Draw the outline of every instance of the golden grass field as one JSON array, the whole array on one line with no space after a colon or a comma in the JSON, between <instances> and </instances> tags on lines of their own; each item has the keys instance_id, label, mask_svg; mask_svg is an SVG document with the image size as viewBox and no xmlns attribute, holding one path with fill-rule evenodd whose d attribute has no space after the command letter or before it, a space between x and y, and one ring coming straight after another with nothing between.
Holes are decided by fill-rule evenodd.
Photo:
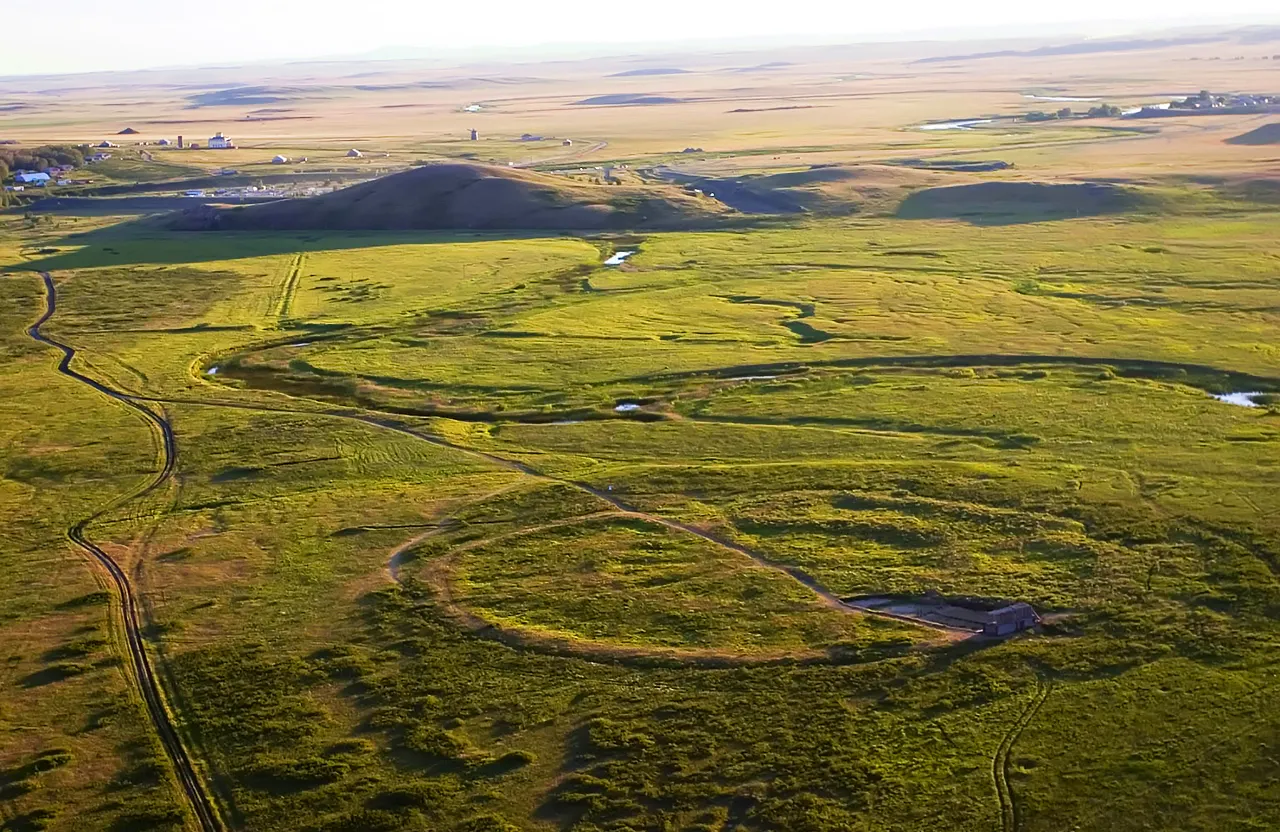
<instances>
[{"instance_id":1,"label":"golden grass field","mask_svg":"<svg viewBox=\"0 0 1280 832\"><path fill-rule=\"evenodd\" d=\"M413 160L473 153L492 162L578 160L588 163L672 153L694 146L716 154L750 153L749 158L722 162L732 168L782 168L800 163L863 162L906 154L980 153L1013 143L988 131L923 133L909 128L926 121L1054 109L1062 104L1028 99L1025 94L1095 97L1124 108L1167 100L1170 93L1210 90L1266 91L1275 80L1274 43L1228 42L1123 53L916 63L920 57L972 51L966 43L812 49L440 67L402 62L362 65L316 63L219 70L104 74L79 77L0 80L4 101L28 107L5 114L2 137L28 142L149 141L180 136L203 144L217 130L233 137L236 151L165 151L156 158L204 168L261 164L280 152L320 163L379 168ZM1139 142L1093 141L1116 121L1040 126L1043 137L1008 154L1026 175L1143 177L1201 171L1245 170L1276 163L1279 152L1260 159L1257 148L1222 145L1221 140L1266 118L1204 117L1140 123L1160 127L1160 137ZM252 103L195 106L191 96L220 89L268 87L248 97L277 99ZM593 96L627 94L683 99L683 103L634 106L574 105ZM685 69L687 74L614 77L616 73L646 67ZM526 132L554 140L524 144L517 140ZM353 162L343 156L353 146L367 157ZM135 136L114 136L128 126L140 132ZM470 128L479 130L479 142L468 141Z\"/></svg>"}]
</instances>

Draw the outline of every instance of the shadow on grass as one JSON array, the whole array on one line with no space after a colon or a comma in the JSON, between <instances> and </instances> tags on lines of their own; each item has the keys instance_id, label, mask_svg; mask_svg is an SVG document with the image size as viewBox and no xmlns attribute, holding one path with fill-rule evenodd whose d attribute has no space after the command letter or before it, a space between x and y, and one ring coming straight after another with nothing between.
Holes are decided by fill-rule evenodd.
<instances>
[{"instance_id":1,"label":"shadow on grass","mask_svg":"<svg viewBox=\"0 0 1280 832\"><path fill-rule=\"evenodd\" d=\"M615 238L626 231L558 229L553 230L423 231L176 231L164 227L165 215L153 215L132 219L110 227L71 234L49 243L47 248L66 249L38 259L0 263L0 269L36 271L53 271L138 265L175 265L297 253L363 249L397 245L450 245L480 242L575 238ZM748 227L763 227L769 220L746 218L732 218L698 230L736 232Z\"/></svg>"},{"instance_id":2,"label":"shadow on grass","mask_svg":"<svg viewBox=\"0 0 1280 832\"><path fill-rule=\"evenodd\" d=\"M170 231L160 224L161 217L150 216L102 229L68 235L51 244L51 248L70 249L37 259L0 264L0 268L34 271L51 271L139 265L175 265L297 253L372 248L394 245L442 245L499 240L553 239L571 236L571 232L460 232L436 231L364 232L358 231L326 232Z\"/></svg>"},{"instance_id":3,"label":"shadow on grass","mask_svg":"<svg viewBox=\"0 0 1280 832\"><path fill-rule=\"evenodd\" d=\"M81 675L91 670L91 665L74 662L60 662L25 676L19 683L26 689L41 687Z\"/></svg>"},{"instance_id":4,"label":"shadow on grass","mask_svg":"<svg viewBox=\"0 0 1280 832\"><path fill-rule=\"evenodd\" d=\"M37 832L48 829L50 824L56 817L56 813L53 809L40 808L11 818L0 827L3 832Z\"/></svg>"}]
</instances>

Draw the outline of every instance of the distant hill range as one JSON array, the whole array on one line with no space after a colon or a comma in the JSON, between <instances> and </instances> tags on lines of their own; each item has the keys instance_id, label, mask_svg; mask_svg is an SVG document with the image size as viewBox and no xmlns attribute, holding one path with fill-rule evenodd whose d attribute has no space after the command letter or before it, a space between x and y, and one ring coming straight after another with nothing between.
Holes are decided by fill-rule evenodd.
<instances>
[{"instance_id":1,"label":"distant hill range","mask_svg":"<svg viewBox=\"0 0 1280 832\"><path fill-rule=\"evenodd\" d=\"M1263 145L1280 144L1280 122L1273 122L1236 136L1226 139L1226 143L1237 145Z\"/></svg>"},{"instance_id":2,"label":"distant hill range","mask_svg":"<svg viewBox=\"0 0 1280 832\"><path fill-rule=\"evenodd\" d=\"M640 68L623 71L611 74L609 77L632 77L653 76L668 75L689 74L688 70L677 68L654 67L652 68Z\"/></svg>"},{"instance_id":3,"label":"distant hill range","mask_svg":"<svg viewBox=\"0 0 1280 832\"><path fill-rule=\"evenodd\" d=\"M728 210L722 204L668 187L649 188L587 184L560 177L507 168L468 164L438 164L423 166L314 197L285 199L267 204L242 207L198 206L169 218L170 226L182 230L411 230L450 229L499 230L591 230L685 228L711 224Z\"/></svg>"}]
</instances>

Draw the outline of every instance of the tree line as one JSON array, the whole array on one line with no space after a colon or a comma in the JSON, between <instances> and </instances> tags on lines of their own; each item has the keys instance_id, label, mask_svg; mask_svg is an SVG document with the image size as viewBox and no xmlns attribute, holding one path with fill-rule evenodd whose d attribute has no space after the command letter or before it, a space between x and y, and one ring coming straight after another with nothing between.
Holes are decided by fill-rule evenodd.
<instances>
[{"instance_id":1,"label":"tree line","mask_svg":"<svg viewBox=\"0 0 1280 832\"><path fill-rule=\"evenodd\" d=\"M1033 111L1023 116L1027 122L1039 122L1060 119L1071 119L1078 115L1069 107L1064 107L1050 114L1043 111ZM1088 109L1084 117L1091 118L1107 117L1112 118L1122 115L1122 109L1114 105L1102 104Z\"/></svg>"},{"instance_id":2,"label":"tree line","mask_svg":"<svg viewBox=\"0 0 1280 832\"><path fill-rule=\"evenodd\" d=\"M41 170L56 165L71 165L75 167L83 166L85 162L84 148L67 145L47 145L33 148L0 147L0 179L7 178L11 171L24 170Z\"/></svg>"}]
</instances>

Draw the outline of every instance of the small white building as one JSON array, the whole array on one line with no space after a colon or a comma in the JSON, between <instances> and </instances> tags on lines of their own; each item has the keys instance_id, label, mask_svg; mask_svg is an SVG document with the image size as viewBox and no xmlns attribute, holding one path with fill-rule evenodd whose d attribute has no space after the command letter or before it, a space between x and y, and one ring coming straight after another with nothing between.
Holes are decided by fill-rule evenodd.
<instances>
[{"instance_id":1,"label":"small white building","mask_svg":"<svg viewBox=\"0 0 1280 832\"><path fill-rule=\"evenodd\" d=\"M168 146L172 143L166 138L160 138L157 143L160 146Z\"/></svg>"},{"instance_id":2,"label":"small white building","mask_svg":"<svg viewBox=\"0 0 1280 832\"><path fill-rule=\"evenodd\" d=\"M223 133L219 132L208 140L207 145L208 149L233 149L235 146L233 141L229 137L225 137Z\"/></svg>"},{"instance_id":3,"label":"small white building","mask_svg":"<svg viewBox=\"0 0 1280 832\"><path fill-rule=\"evenodd\" d=\"M50 181L50 175L42 172L20 172L14 175L14 181L18 184L33 184L42 185Z\"/></svg>"},{"instance_id":4,"label":"small white building","mask_svg":"<svg viewBox=\"0 0 1280 832\"><path fill-rule=\"evenodd\" d=\"M347 152L346 156L349 158L361 158L363 154L358 150L353 148Z\"/></svg>"},{"instance_id":5,"label":"small white building","mask_svg":"<svg viewBox=\"0 0 1280 832\"><path fill-rule=\"evenodd\" d=\"M277 155L271 160L272 164L285 164L289 163L289 158L283 155Z\"/></svg>"}]
</instances>

